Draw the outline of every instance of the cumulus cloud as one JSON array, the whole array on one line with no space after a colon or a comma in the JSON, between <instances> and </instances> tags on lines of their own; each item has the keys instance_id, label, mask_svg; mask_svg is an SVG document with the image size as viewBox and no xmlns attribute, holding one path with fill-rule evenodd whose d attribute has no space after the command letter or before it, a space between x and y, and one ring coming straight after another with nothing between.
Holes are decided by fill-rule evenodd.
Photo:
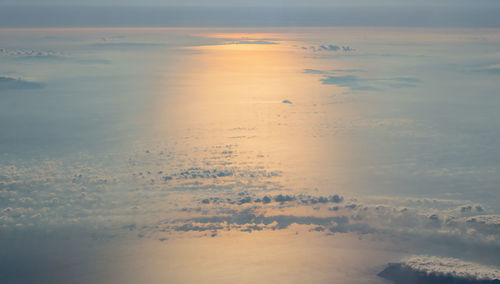
<instances>
[{"instance_id":1,"label":"cumulus cloud","mask_svg":"<svg viewBox=\"0 0 500 284\"><path fill-rule=\"evenodd\" d=\"M145 238L168 238L188 232L205 234L217 236L217 231L224 230L251 232L257 230L286 230L295 225L302 227L306 231L322 234L352 233L361 235L372 234L418 240L437 237L490 244L499 242L499 217L483 205L464 201L428 199L405 199L391 198L371 200L361 200L336 194L318 195L312 190L297 191L286 189L279 183L281 172L277 170L265 170L260 167L228 165L226 160L241 155L235 146L224 145L206 149L197 149L198 153L207 157L202 164L197 165L184 159L184 155L174 148L164 149L143 149L132 155L124 167L94 167L85 164L66 167L61 163L49 161L28 167L3 165L0 169L0 217L3 233L19 227L50 227L54 224L86 224L90 221L112 227L124 234L141 235Z\"/></svg>"},{"instance_id":2,"label":"cumulus cloud","mask_svg":"<svg viewBox=\"0 0 500 284\"><path fill-rule=\"evenodd\" d=\"M237 193L198 199L194 207L181 209L185 212L191 212L196 217L170 219L168 223L161 221L155 225L151 226L151 230L166 232L217 230L253 231L255 226L262 230L279 230L288 229L292 224L306 226L313 231L328 234L337 233L378 234L417 240L432 238L454 239L464 241L491 243L499 242L499 222L500 218L496 215L485 215L489 212L482 206L477 204L456 206L456 202L445 200L402 200L399 205L385 203L362 203L351 198L346 199L341 195L317 196L302 194L294 195L290 194L262 195L252 192L244 191ZM463 212L462 207L468 209L470 205L472 211L468 213Z\"/></svg>"},{"instance_id":3,"label":"cumulus cloud","mask_svg":"<svg viewBox=\"0 0 500 284\"><path fill-rule=\"evenodd\" d=\"M323 232L324 227L328 227L330 231L347 231L346 226L350 220L345 216L337 216L325 217L305 216L283 215L268 216L255 214L252 210L248 209L237 214L226 216L198 217L183 220L179 220L173 224L163 228L163 230L167 229L172 229L176 231L193 231L220 230L224 229L244 231L258 230L268 229L272 230L279 229L288 229L292 224L312 226L311 225L321 226Z\"/></svg>"},{"instance_id":4,"label":"cumulus cloud","mask_svg":"<svg viewBox=\"0 0 500 284\"><path fill-rule=\"evenodd\" d=\"M280 178L281 172L249 167L221 166L217 164L188 168L169 166L159 161L179 161L171 158L177 151L170 152L149 149L130 159L126 169L108 169L83 165L67 168L60 163L48 162L30 167L1 166L0 172L0 219L4 232L18 227L44 226L54 221L60 224L82 224L94 218L108 219L114 227L126 235L132 231L145 237L154 235L161 239L173 233L194 232L210 232L215 233L219 230L230 230L250 232L257 230L287 230L293 225L303 226L314 232L324 234L351 233L364 234L383 234L393 237L401 236L419 239L434 236L488 243L498 243L500 218L481 204L448 200L424 199L385 199L361 201L337 194L325 195L302 194L283 189L278 182L272 180ZM220 161L220 157L236 157L240 154L235 147L214 147L211 151L199 150L209 156L214 155L214 161ZM154 207L155 203L162 203L161 207ZM250 179L252 184L244 183ZM116 193L111 188L119 189Z\"/></svg>"},{"instance_id":5,"label":"cumulus cloud","mask_svg":"<svg viewBox=\"0 0 500 284\"><path fill-rule=\"evenodd\" d=\"M60 163L48 161L29 167L8 165L0 165L0 227L4 233L21 228L41 228L45 230L52 226L72 225L77 224L82 225L92 216L97 216L107 211L102 207L105 203L105 194L107 187L115 182L113 177L105 175L103 171L86 166L65 166ZM113 208L108 204L108 209Z\"/></svg>"},{"instance_id":6,"label":"cumulus cloud","mask_svg":"<svg viewBox=\"0 0 500 284\"><path fill-rule=\"evenodd\" d=\"M337 203L341 203L344 201L344 197L337 194L333 195L325 196L314 196L302 194L297 195L289 194L267 195L262 196L264 197L249 196L250 193L246 192L240 192L238 195L239 204L254 202L252 203L262 203L267 204L272 202L276 202L282 204L297 203L295 204L305 205L309 204L313 205L316 204ZM215 203L213 204L229 203L234 204L234 201L230 198L211 197L200 200L202 204L206 204Z\"/></svg>"},{"instance_id":7,"label":"cumulus cloud","mask_svg":"<svg viewBox=\"0 0 500 284\"><path fill-rule=\"evenodd\" d=\"M0 90L17 89L34 89L41 88L45 85L43 83L26 80L21 78L17 78L2 76L0 76Z\"/></svg>"},{"instance_id":8,"label":"cumulus cloud","mask_svg":"<svg viewBox=\"0 0 500 284\"><path fill-rule=\"evenodd\" d=\"M410 257L399 263L390 263L383 271L378 274L379 276L393 281L397 284L402 283L408 284L427 283L489 283L500 283L500 270L495 267L485 266L477 263L464 261L459 259L438 257L434 256L419 255Z\"/></svg>"}]
</instances>

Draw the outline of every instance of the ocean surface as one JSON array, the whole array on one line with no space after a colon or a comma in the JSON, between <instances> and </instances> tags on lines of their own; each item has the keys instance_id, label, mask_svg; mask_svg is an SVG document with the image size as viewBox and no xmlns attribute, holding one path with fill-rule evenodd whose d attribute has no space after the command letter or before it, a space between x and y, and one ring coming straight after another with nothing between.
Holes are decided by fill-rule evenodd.
<instances>
[{"instance_id":1,"label":"ocean surface","mask_svg":"<svg viewBox=\"0 0 500 284\"><path fill-rule=\"evenodd\" d=\"M415 271L443 272L471 280L500 278L500 29L473 28L256 28L84 28L0 29L0 283L388 283L379 274L390 263L400 263Z\"/></svg>"}]
</instances>

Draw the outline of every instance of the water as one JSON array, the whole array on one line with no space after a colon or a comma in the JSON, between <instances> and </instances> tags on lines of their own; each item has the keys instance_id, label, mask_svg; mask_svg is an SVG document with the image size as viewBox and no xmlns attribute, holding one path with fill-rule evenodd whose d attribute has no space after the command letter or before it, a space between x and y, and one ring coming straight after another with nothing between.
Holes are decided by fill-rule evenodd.
<instances>
[{"instance_id":1,"label":"water","mask_svg":"<svg viewBox=\"0 0 500 284\"><path fill-rule=\"evenodd\" d=\"M424 254L455 258L496 266L500 265L498 240L500 136L498 82L500 36L497 29L358 28L247 28L229 29L188 28L0 29L0 156L0 232L4 278L11 282L131 283L259 282L318 283L384 283L377 275L388 262L395 262L406 256Z\"/></svg>"}]
</instances>

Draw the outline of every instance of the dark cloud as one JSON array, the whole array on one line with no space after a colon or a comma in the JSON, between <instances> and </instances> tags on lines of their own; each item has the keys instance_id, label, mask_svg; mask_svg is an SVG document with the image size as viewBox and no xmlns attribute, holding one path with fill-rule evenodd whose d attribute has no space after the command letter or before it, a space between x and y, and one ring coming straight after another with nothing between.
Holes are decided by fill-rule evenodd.
<instances>
[{"instance_id":1,"label":"dark cloud","mask_svg":"<svg viewBox=\"0 0 500 284\"><path fill-rule=\"evenodd\" d=\"M34 89L41 88L45 85L43 83L35 82L30 81L19 78L15 78L9 77L0 76L0 90L19 89Z\"/></svg>"}]
</instances>

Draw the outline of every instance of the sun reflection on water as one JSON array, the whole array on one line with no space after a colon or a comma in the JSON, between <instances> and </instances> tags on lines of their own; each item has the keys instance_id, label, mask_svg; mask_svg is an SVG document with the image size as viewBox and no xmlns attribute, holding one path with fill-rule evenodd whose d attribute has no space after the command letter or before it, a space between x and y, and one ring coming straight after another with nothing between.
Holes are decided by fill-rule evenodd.
<instances>
[{"instance_id":1,"label":"sun reflection on water","mask_svg":"<svg viewBox=\"0 0 500 284\"><path fill-rule=\"evenodd\" d=\"M163 122L156 131L166 137L170 135L191 137L189 143L193 146L202 147L208 145L233 145L238 147L240 155L234 157L232 162L249 164L263 161L255 159L257 155L265 157L263 165L267 167L274 167L292 173L287 180L295 186L306 177L331 177L333 168L340 167L347 151L348 143L340 139L332 140L322 127L352 111L349 107L343 107L328 105L328 97L335 87L318 84L317 78L304 75L303 70L308 67L313 59L305 57L297 48L297 42L289 41L284 34L227 34L206 34L210 38L221 38L228 39L228 43L192 47L186 47L178 60L179 64L172 64L161 71L166 74L165 79L159 87L159 98L157 103L156 120ZM344 174L339 174L338 182L348 177ZM266 39L272 39L272 45ZM250 45L249 40L256 40Z\"/></svg>"}]
</instances>

